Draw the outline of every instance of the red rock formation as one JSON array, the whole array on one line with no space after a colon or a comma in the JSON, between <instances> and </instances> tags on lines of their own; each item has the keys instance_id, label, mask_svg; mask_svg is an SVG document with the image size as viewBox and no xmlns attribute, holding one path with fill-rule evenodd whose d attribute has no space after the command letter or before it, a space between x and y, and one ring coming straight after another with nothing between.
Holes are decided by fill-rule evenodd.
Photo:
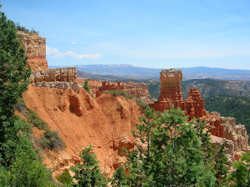
<instances>
[{"instance_id":1,"label":"red rock formation","mask_svg":"<svg viewBox=\"0 0 250 187\"><path fill-rule=\"evenodd\" d=\"M179 70L169 69L171 70L163 70L160 74L161 86L160 95L158 101L153 104L149 105L153 108L158 111L161 111L168 110L173 106L176 108L180 107L179 108L185 111L186 115L188 115L191 119L195 117L201 117L207 114L206 113L204 106L204 102L200 95L199 91L195 89L190 89L189 95L185 101L183 101L182 93L181 88L182 76L182 72Z\"/></svg>"},{"instance_id":2,"label":"red rock formation","mask_svg":"<svg viewBox=\"0 0 250 187\"><path fill-rule=\"evenodd\" d=\"M65 68L51 69L36 71L32 72L31 76L30 77L30 81L31 83L38 82L53 82L57 81L64 82L71 82L76 81L77 77L77 69L74 67L70 67L72 68Z\"/></svg>"},{"instance_id":3,"label":"red rock formation","mask_svg":"<svg viewBox=\"0 0 250 187\"><path fill-rule=\"evenodd\" d=\"M134 101L126 99L122 97L115 97L109 94L103 94L96 98L92 98L84 89L80 88L78 93L69 88L65 90L56 88L40 87L30 85L28 89L23 96L25 102L27 106L38 114L48 125L51 130L58 131L60 137L66 143L66 148L58 153L42 152L43 158L48 168L57 168L53 171L58 171L69 167L73 165L72 161L79 159L72 159L78 156L80 151L87 147L91 144L93 147L99 161L101 169L107 173L111 174L115 167L124 161L122 147L129 149L133 147L134 139L131 132L139 122L138 117L142 115L140 108ZM78 111L82 115L77 115Z\"/></svg>"},{"instance_id":4,"label":"red rock formation","mask_svg":"<svg viewBox=\"0 0 250 187\"><path fill-rule=\"evenodd\" d=\"M100 96L104 91L117 90L123 90L124 88L123 84L122 86L121 83L118 81L117 83L113 83L105 81L103 81L102 84L101 88L100 86L97 92L96 93L96 97Z\"/></svg>"},{"instance_id":5,"label":"red rock formation","mask_svg":"<svg viewBox=\"0 0 250 187\"><path fill-rule=\"evenodd\" d=\"M190 119L195 118L193 117L199 118L205 115L206 115L205 105L204 101L201 97L200 93L197 89L191 88L187 98L184 102L184 108L183 108L186 114L186 115L190 116Z\"/></svg>"},{"instance_id":6,"label":"red rock formation","mask_svg":"<svg viewBox=\"0 0 250 187\"><path fill-rule=\"evenodd\" d=\"M160 74L161 85L160 94L158 101L153 104L149 105L153 108L158 111L164 112L162 111L167 110L168 110L172 107L171 106L182 108L184 107L184 104L181 89L182 76L182 72L178 70L171 69L169 70L162 70Z\"/></svg>"},{"instance_id":7,"label":"red rock formation","mask_svg":"<svg viewBox=\"0 0 250 187\"><path fill-rule=\"evenodd\" d=\"M82 116L82 112L79 99L76 95L69 95L69 99L70 107L69 107L71 112L76 114L78 116Z\"/></svg>"},{"instance_id":8,"label":"red rock formation","mask_svg":"<svg viewBox=\"0 0 250 187\"><path fill-rule=\"evenodd\" d=\"M46 58L46 39L41 37L37 34L33 33L29 33L20 31L17 31L17 34L21 41L26 51L26 55L28 56L28 63L33 71L36 71L44 69L48 69L48 64Z\"/></svg>"},{"instance_id":9,"label":"red rock formation","mask_svg":"<svg viewBox=\"0 0 250 187\"><path fill-rule=\"evenodd\" d=\"M142 83L127 82L121 83L120 81L116 82L109 82L105 81L101 82L95 81L90 81L89 84L89 86L92 92L98 97L103 93L106 91L113 90L122 90L135 97L138 98L142 99L144 102L148 103L150 100L150 96L146 84Z\"/></svg>"}]
</instances>

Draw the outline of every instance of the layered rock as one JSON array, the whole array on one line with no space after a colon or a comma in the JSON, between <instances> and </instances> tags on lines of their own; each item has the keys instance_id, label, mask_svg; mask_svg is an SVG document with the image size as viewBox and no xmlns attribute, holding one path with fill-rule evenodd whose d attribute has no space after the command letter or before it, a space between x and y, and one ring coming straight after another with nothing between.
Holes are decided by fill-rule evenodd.
<instances>
[{"instance_id":1,"label":"layered rock","mask_svg":"<svg viewBox=\"0 0 250 187\"><path fill-rule=\"evenodd\" d=\"M30 81L31 83L42 82L53 82L57 81L64 82L71 82L76 81L77 75L77 69L74 67L70 67L72 68L63 68L51 69L36 71L32 72L31 76L30 77Z\"/></svg>"},{"instance_id":2,"label":"layered rock","mask_svg":"<svg viewBox=\"0 0 250 187\"><path fill-rule=\"evenodd\" d=\"M212 135L226 139L232 141L234 145L234 151L246 151L249 149L248 144L248 136L247 131L244 125L236 124L236 122L235 118L231 117L224 117L220 116L220 114L216 112L212 112L207 115L207 116L203 118L205 120Z\"/></svg>"},{"instance_id":3,"label":"layered rock","mask_svg":"<svg viewBox=\"0 0 250 187\"><path fill-rule=\"evenodd\" d=\"M184 102L184 106L183 108L186 114L186 115L190 116L190 120L191 119L195 117L197 117L199 118L205 115L206 115L205 105L204 101L201 96L199 91L197 89L191 88L189 93L188 96Z\"/></svg>"},{"instance_id":4,"label":"layered rock","mask_svg":"<svg viewBox=\"0 0 250 187\"><path fill-rule=\"evenodd\" d=\"M125 82L121 83L120 81L116 82L109 82L105 81L101 82L95 81L90 81L89 84L89 86L92 92L98 97L103 93L106 91L117 90L121 90L126 92L134 97L142 99L143 101L148 103L150 100L150 96L147 87L147 85L143 83Z\"/></svg>"},{"instance_id":5,"label":"layered rock","mask_svg":"<svg viewBox=\"0 0 250 187\"><path fill-rule=\"evenodd\" d=\"M184 102L183 99L181 86L182 78L182 72L179 70L171 69L169 70L163 70L160 74L161 85L160 94L158 101L150 105L153 108L158 111L164 112L162 111L167 110L169 110L172 106L176 108L179 108L185 111L186 115L188 115L191 119L195 117L201 117L207 114L206 113L204 106L204 102L200 95L199 91L191 88L187 98Z\"/></svg>"},{"instance_id":6,"label":"layered rock","mask_svg":"<svg viewBox=\"0 0 250 187\"><path fill-rule=\"evenodd\" d=\"M17 35L20 39L22 44L24 47L26 52L26 56L28 56L28 63L33 71L36 71L44 69L48 69L48 64L46 58L46 39L41 37L37 34L35 33L31 33L19 31L17 31Z\"/></svg>"}]
</instances>

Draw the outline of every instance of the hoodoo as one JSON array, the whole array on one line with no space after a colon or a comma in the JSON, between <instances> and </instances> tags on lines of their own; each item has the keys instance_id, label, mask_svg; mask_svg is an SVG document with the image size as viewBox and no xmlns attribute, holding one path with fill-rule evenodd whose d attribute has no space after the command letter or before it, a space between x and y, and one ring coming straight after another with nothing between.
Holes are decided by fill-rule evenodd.
<instances>
[{"instance_id":1,"label":"hoodoo","mask_svg":"<svg viewBox=\"0 0 250 187\"><path fill-rule=\"evenodd\" d=\"M188 115L191 119L194 117L201 117L207 114L206 113L204 106L204 102L200 95L199 91L195 89L191 88L187 98L184 102L182 92L181 86L182 80L182 73L180 70L170 69L168 70L162 70L160 74L161 85L160 94L158 101L150 105L153 108L158 111L164 112L162 111L167 110L169 110L173 105L175 108L179 108L185 111L186 115Z\"/></svg>"}]
</instances>

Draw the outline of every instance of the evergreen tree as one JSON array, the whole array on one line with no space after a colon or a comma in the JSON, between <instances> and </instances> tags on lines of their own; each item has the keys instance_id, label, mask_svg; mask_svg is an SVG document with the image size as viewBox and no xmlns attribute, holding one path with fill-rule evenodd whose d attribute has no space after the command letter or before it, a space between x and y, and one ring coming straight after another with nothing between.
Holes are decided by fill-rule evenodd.
<instances>
[{"instance_id":1,"label":"evergreen tree","mask_svg":"<svg viewBox=\"0 0 250 187\"><path fill-rule=\"evenodd\" d=\"M0 12L0 91L0 165L0 186L46 186L51 185L50 174L42 163L30 139L31 128L27 123L14 115L14 109L18 99L20 98L27 87L30 74L30 69L27 64L27 57L25 57L25 52L18 39L16 33L16 27L14 23L6 17L4 13Z\"/></svg>"},{"instance_id":2,"label":"evergreen tree","mask_svg":"<svg viewBox=\"0 0 250 187\"><path fill-rule=\"evenodd\" d=\"M13 158L13 154L18 131L15 131L14 126L15 119L14 114L14 108L18 98L22 95L23 91L27 88L29 76L30 74L30 69L27 65L27 57L25 57L25 53L24 49L17 38L16 31L16 27L14 23L10 20L8 20L4 13L0 11L0 91L1 89L0 96L0 155L2 158L2 164L8 166Z\"/></svg>"},{"instance_id":3,"label":"evergreen tree","mask_svg":"<svg viewBox=\"0 0 250 187\"><path fill-rule=\"evenodd\" d=\"M92 148L91 146L87 148L86 148L81 152L81 156L83 163L84 164L77 164L74 168L73 166L72 170L75 173L74 178L77 182L78 183L73 185L76 186L78 186L83 187L81 186L88 187L105 186L108 184L107 183L105 176L101 173L100 167L99 169L98 163L96 159L96 155L93 153L92 152Z\"/></svg>"},{"instance_id":4,"label":"evergreen tree","mask_svg":"<svg viewBox=\"0 0 250 187\"><path fill-rule=\"evenodd\" d=\"M217 152L215 156L215 160L214 171L216 179L217 179L216 184L218 186L225 186L227 181L226 180L228 172L228 160L225 154L225 144L223 144L223 145L219 147Z\"/></svg>"},{"instance_id":5,"label":"evergreen tree","mask_svg":"<svg viewBox=\"0 0 250 187\"><path fill-rule=\"evenodd\" d=\"M156 113L149 109L145 114L146 118L141 118L141 124L137 125L137 129L134 134L140 141L142 145L137 147L130 155L128 161L125 166L129 174L126 176L127 180L127 185L132 186L193 186L197 185L204 186L212 186L215 182L215 177L211 170L212 166L210 162L211 158L204 159L210 156L203 152L204 150L203 146L207 145L208 150L210 146L208 139L206 135L202 136L201 135L204 130L204 126L201 122L194 123L194 121L188 122L183 112L172 108L169 112L160 113Z\"/></svg>"},{"instance_id":6,"label":"evergreen tree","mask_svg":"<svg viewBox=\"0 0 250 187\"><path fill-rule=\"evenodd\" d=\"M228 179L231 184L231 186L236 186L245 187L250 186L250 152L248 152L243 154L241 159L240 160L233 163L233 168L234 168L233 172L229 175Z\"/></svg>"},{"instance_id":7,"label":"evergreen tree","mask_svg":"<svg viewBox=\"0 0 250 187\"><path fill-rule=\"evenodd\" d=\"M84 88L89 94L90 92L90 90L88 85L88 81L86 79L84 82Z\"/></svg>"}]
</instances>

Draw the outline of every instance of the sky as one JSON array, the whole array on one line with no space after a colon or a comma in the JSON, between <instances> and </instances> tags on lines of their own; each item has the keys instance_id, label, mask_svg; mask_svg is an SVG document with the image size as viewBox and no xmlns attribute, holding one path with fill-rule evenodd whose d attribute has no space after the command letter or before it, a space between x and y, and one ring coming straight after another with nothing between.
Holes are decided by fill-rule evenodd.
<instances>
[{"instance_id":1,"label":"sky","mask_svg":"<svg viewBox=\"0 0 250 187\"><path fill-rule=\"evenodd\" d=\"M41 36L46 38L47 46L47 59L50 66L67 66L93 64L129 64L137 66L155 68L173 68L203 66L224 68L231 69L250 69L250 0L69 0L0 0L2 7L1 11L5 12L8 18L30 29L32 28L38 31Z\"/></svg>"}]
</instances>

